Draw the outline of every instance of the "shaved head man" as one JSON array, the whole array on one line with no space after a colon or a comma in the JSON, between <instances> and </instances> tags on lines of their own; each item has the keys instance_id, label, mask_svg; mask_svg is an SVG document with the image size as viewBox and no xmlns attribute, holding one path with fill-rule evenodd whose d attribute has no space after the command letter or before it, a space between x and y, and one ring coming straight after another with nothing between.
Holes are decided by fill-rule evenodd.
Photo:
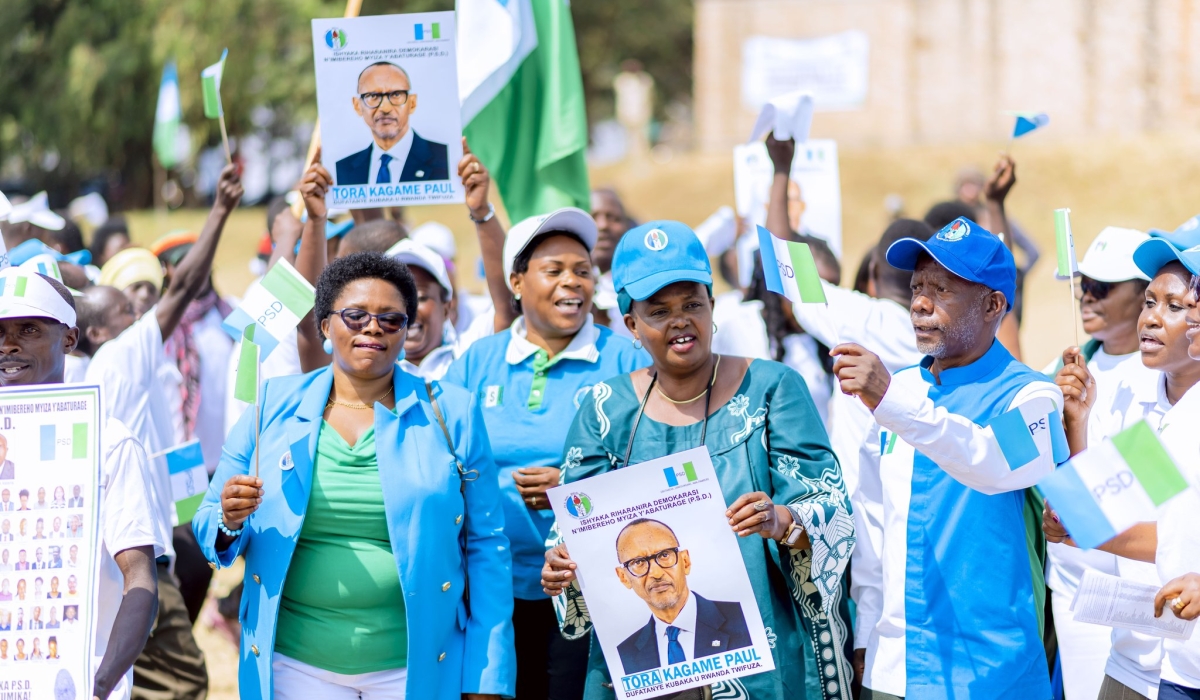
<instances>
[{"instance_id":1,"label":"shaved head man","mask_svg":"<svg viewBox=\"0 0 1200 700\"><path fill-rule=\"evenodd\" d=\"M449 180L447 145L424 139L411 128L410 119L417 108L418 100L408 73L398 65L382 61L369 65L359 74L354 95L351 100L354 111L372 132L372 143L364 150L338 160L336 164L336 185L384 185L404 182Z\"/></svg>"}]
</instances>

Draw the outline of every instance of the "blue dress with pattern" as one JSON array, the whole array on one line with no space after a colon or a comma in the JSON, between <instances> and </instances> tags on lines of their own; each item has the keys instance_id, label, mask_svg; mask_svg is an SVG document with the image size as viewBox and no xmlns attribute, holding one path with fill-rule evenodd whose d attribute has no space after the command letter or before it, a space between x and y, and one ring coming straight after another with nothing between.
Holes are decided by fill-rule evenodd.
<instances>
[{"instance_id":1,"label":"blue dress with pattern","mask_svg":"<svg viewBox=\"0 0 1200 700\"><path fill-rule=\"evenodd\" d=\"M728 504L746 492L766 491L776 504L790 507L796 522L806 527L813 549L792 551L758 535L738 540L773 652L776 671L716 683L712 688L714 699L751 698L758 700L840 700L850 698L851 631L843 573L849 561L855 540L849 500L837 461L829 446L828 438L805 383L798 373L777 362L754 360L733 399L711 411L705 441ZM621 466L642 397L635 392L630 375L622 375L596 385L580 407L566 441L562 478L566 483L591 477ZM635 464L699 446L703 424L670 426L642 416L629 462ZM581 596L574 587L554 600L565 635L573 638L588 633L592 624ZM599 645L593 643L586 687L586 700L607 700L615 697Z\"/></svg>"}]
</instances>

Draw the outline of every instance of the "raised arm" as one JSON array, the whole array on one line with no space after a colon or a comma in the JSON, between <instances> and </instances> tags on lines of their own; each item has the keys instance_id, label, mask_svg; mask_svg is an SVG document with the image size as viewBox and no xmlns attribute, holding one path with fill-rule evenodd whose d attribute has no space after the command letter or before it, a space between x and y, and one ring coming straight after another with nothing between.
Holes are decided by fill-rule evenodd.
<instances>
[{"instance_id":1,"label":"raised arm","mask_svg":"<svg viewBox=\"0 0 1200 700\"><path fill-rule=\"evenodd\" d=\"M151 632L158 610L156 565L153 546L148 545L124 550L117 553L114 558L120 569L124 580L124 590L122 600L116 615L105 653L96 674L93 690L93 696L102 700L106 699L140 654Z\"/></svg>"},{"instance_id":2,"label":"raised arm","mask_svg":"<svg viewBox=\"0 0 1200 700\"><path fill-rule=\"evenodd\" d=\"M324 234L327 218L326 195L334 180L319 161L314 161L302 179L300 189L308 216L301 236L300 249L296 256L296 269L309 283L315 286L322 271L328 263L326 242ZM311 310L301 319L297 328L297 341L302 371L306 373L329 364L332 358L325 353L317 333L317 326Z\"/></svg>"},{"instance_id":3,"label":"raised arm","mask_svg":"<svg viewBox=\"0 0 1200 700\"><path fill-rule=\"evenodd\" d=\"M767 137L766 146L774 168L774 173L769 194L766 228L778 238L790 239L792 232L788 216L787 190L789 182L791 165L795 151L795 141L790 139L785 141L775 140L773 133Z\"/></svg>"},{"instance_id":4,"label":"raised arm","mask_svg":"<svg viewBox=\"0 0 1200 700\"><path fill-rule=\"evenodd\" d=\"M494 214L494 210L489 204L490 175L487 169L471 151L464 136L463 143L464 155L458 166L458 172L466 192L466 202L470 217L475 223L488 290L493 302L495 313L494 330L498 332L510 327L515 318L511 304L512 294L508 288L503 269L503 247L506 233Z\"/></svg>"},{"instance_id":5,"label":"raised arm","mask_svg":"<svg viewBox=\"0 0 1200 700\"><path fill-rule=\"evenodd\" d=\"M243 188L235 165L227 165L222 172L217 186L214 204L195 244L180 262L172 276L170 284L157 305L156 315L163 339L170 337L181 320L188 305L204 289L210 278L215 252L230 213L236 208L243 194Z\"/></svg>"}]
</instances>

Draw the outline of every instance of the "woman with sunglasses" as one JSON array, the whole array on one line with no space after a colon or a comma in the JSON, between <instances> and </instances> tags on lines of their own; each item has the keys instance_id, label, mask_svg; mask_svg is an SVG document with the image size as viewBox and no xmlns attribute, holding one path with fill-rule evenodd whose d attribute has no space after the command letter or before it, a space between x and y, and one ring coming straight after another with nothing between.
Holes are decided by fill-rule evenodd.
<instances>
[{"instance_id":1,"label":"woman with sunglasses","mask_svg":"<svg viewBox=\"0 0 1200 700\"><path fill-rule=\"evenodd\" d=\"M460 165L472 218L477 221L488 276L494 280L501 267L505 280L490 287L496 308L497 334L478 340L452 365L443 380L477 393L495 458L504 505L505 531L512 545L514 609L513 617L517 657L517 700L579 700L583 693L583 675L587 667L588 639L568 641L559 634L552 603L541 590L540 579L546 540L554 520L546 490L559 484L559 466L568 427L581 401L602 379L646 365L649 359L627 340L592 322L591 309L595 282L591 252L599 235L593 217L580 209L566 208L522 221L511 228L503 239L502 256L487 256L488 227L503 236L487 205L487 172L469 152Z\"/></svg>"},{"instance_id":2,"label":"woman with sunglasses","mask_svg":"<svg viewBox=\"0 0 1200 700\"><path fill-rule=\"evenodd\" d=\"M1081 296L1078 301L1083 329L1092 338L1080 348L1069 348L1057 364L1057 382L1068 397L1064 407L1064 424L1073 446L1086 444L1086 435L1108 436L1141 419L1143 405L1155 405L1158 383L1163 379L1155 353L1146 355L1147 367L1139 350L1139 315L1143 313L1150 276L1138 269L1133 258L1134 250L1150 236L1132 229L1108 227L1101 231L1079 263ZM1158 662L1149 663L1156 653L1145 654L1135 638L1148 639L1145 635L1117 628L1112 636L1097 633L1094 625L1074 621L1070 608L1083 575L1090 570L1117 576L1121 565L1113 555L1102 551L1086 551L1053 542L1047 547L1046 582L1049 587L1064 685L1071 696L1093 698L1100 693L1111 651L1114 657L1133 640L1133 649L1118 667L1136 676L1120 675L1122 683L1137 688L1142 666L1150 666L1156 680ZM1071 398L1074 386L1091 404ZM1187 338L1176 336L1185 351ZM1150 649L1161 648L1151 640ZM1168 304L1157 308L1166 312ZM1157 332L1157 325L1146 332Z\"/></svg>"},{"instance_id":3,"label":"woman with sunglasses","mask_svg":"<svg viewBox=\"0 0 1200 700\"><path fill-rule=\"evenodd\" d=\"M230 433L216 474L192 524L198 541L213 566L229 567L240 554L245 557L239 685L242 696L267 698L492 700L514 693L515 662L512 651L510 563L495 469L479 409L471 394L453 386L430 384L398 368L408 320L417 310L417 290L411 273L404 264L376 253L358 253L333 261L318 278L314 313L320 339L332 358L330 366L302 375L268 380L261 388L258 415L249 410ZM307 200L324 191L309 179L303 191Z\"/></svg>"},{"instance_id":4,"label":"woman with sunglasses","mask_svg":"<svg viewBox=\"0 0 1200 700\"><path fill-rule=\"evenodd\" d=\"M687 225L657 220L629 231L615 249L613 272L624 322L653 358L652 366L600 382L582 404L566 441L562 480L572 482L702 445L708 447L728 508L726 518L739 539L741 552L773 650L776 671L715 683L707 693L689 691L678 697L849 699L852 674L847 656L850 630L843 575L856 539L841 471L805 382L799 374L780 363L714 354L711 350L714 329L711 268L704 247ZM547 595L579 596L573 564L563 543L548 551L541 581ZM612 697L612 684L598 645L593 645L587 681L588 700ZM591 627L589 619L564 619L564 633L583 634ZM682 649L686 659L692 659L692 649Z\"/></svg>"},{"instance_id":5,"label":"woman with sunglasses","mask_svg":"<svg viewBox=\"0 0 1200 700\"><path fill-rule=\"evenodd\" d=\"M1089 421L1087 415L1106 399L1106 390L1087 372L1062 370L1057 380L1065 396L1064 409L1072 455L1095 445L1102 438L1144 420L1175 455L1195 455L1200 448L1200 434L1195 429L1200 413L1200 336L1194 329L1200 325L1195 272L1200 270L1200 254L1181 250L1171 239L1155 237L1141 243L1132 256L1139 270L1152 278L1146 290L1138 325L1142 362L1155 373L1148 381L1124 381L1114 391L1127 396L1128 407L1120 421L1100 428ZM1156 614L1193 620L1200 612L1200 563L1194 541L1200 500L1191 489L1165 506L1157 522L1140 523L1098 547L1099 551L1117 555L1118 574L1123 578L1160 586ZM1165 640L1161 637L1115 629L1099 696L1103 700L1139 696L1165 699L1200 698L1200 642ZM1043 514L1043 530L1049 542L1075 546L1049 502ZM1194 462L1184 460L1177 465L1196 478ZM1090 424L1086 432L1071 426L1077 415Z\"/></svg>"}]
</instances>

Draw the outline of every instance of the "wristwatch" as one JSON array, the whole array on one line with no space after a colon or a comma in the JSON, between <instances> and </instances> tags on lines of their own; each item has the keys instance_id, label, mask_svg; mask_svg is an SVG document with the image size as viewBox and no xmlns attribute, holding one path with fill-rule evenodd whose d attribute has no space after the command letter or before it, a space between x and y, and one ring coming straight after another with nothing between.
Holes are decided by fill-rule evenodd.
<instances>
[{"instance_id":1,"label":"wristwatch","mask_svg":"<svg viewBox=\"0 0 1200 700\"><path fill-rule=\"evenodd\" d=\"M479 224L485 223L491 220L495 215L495 209L493 204L489 202L488 205L488 213L481 219L476 219L468 209L468 216L474 223Z\"/></svg>"},{"instance_id":2,"label":"wristwatch","mask_svg":"<svg viewBox=\"0 0 1200 700\"><path fill-rule=\"evenodd\" d=\"M783 537L780 543L789 547L793 547L800 542L804 534L804 528L793 521L785 532Z\"/></svg>"}]
</instances>

